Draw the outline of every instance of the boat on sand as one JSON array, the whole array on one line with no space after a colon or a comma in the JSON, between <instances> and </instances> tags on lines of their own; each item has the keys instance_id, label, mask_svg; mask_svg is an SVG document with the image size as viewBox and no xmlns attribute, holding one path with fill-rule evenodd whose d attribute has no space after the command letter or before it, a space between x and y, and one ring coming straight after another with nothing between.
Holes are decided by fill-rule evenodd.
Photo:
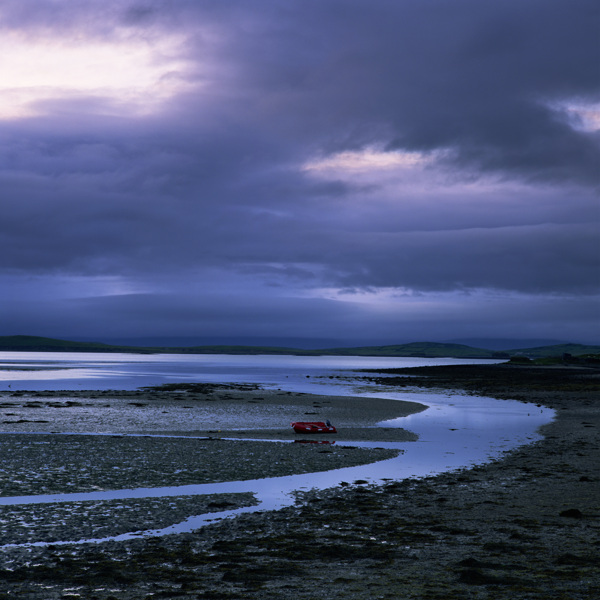
<instances>
[{"instance_id":1,"label":"boat on sand","mask_svg":"<svg viewBox=\"0 0 600 600\"><path fill-rule=\"evenodd\" d=\"M336 433L337 431L335 427L328 421L324 422L292 422L291 426L296 433L310 434L311 433Z\"/></svg>"}]
</instances>

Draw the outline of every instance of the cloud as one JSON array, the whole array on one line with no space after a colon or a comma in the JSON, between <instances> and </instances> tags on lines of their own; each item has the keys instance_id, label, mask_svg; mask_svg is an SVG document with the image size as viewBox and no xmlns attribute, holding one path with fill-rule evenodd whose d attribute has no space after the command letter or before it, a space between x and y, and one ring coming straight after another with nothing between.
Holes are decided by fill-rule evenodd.
<instances>
[{"instance_id":1,"label":"cloud","mask_svg":"<svg viewBox=\"0 0 600 600\"><path fill-rule=\"evenodd\" d=\"M108 40L87 40L83 43L80 35L63 36L57 37L54 32L33 36L6 29L0 39L0 53L10 58L0 63L0 119L22 118L29 115L66 113L73 112L78 102L80 111L96 114L135 114L153 112L164 101L182 89L185 60L176 57L177 48L181 41L178 37L165 35L148 39L127 35Z\"/></svg>"},{"instance_id":2,"label":"cloud","mask_svg":"<svg viewBox=\"0 0 600 600\"><path fill-rule=\"evenodd\" d=\"M52 277L60 290L38 319L64 323L67 315L102 315L100 322L131 323L125 307L138 307L139 321L159 328L156 311L171 315L160 328L180 327L179 313L216 331L286 327L297 336L309 324L344 331L350 321L386 330L365 301L351 307L334 293L317 299L320 290L399 291L448 299L447 294L473 293L481 301L479 327L490 317L484 294L505 294L506 305L497 304L498 314L508 319L510 302L518 296L521 305L598 294L597 207L599 134L594 122L600 95L598 80L597 4L588 0L484 3L471 0L275 2L208 1L72 2L65 4L40 0L32 12L25 2L5 1L0 9L0 30L35 56L43 43L49 53L47 73L32 72L18 93L29 93L0 114L0 270L5 280ZM438 302L417 323L443 328L444 302ZM76 49L85 73L63 69ZM127 293L96 287L99 281L120 281ZM27 62L22 52L5 67L13 74ZM76 279L86 280L95 292L83 295ZM202 291L190 292L190 282L202 281Z\"/></svg>"},{"instance_id":3,"label":"cloud","mask_svg":"<svg viewBox=\"0 0 600 600\"><path fill-rule=\"evenodd\" d=\"M563 295L543 298L524 294L495 294L480 290L467 293L422 293L368 298L369 293L351 294L345 298L305 298L281 295L247 294L242 302L234 296L219 292L183 294L178 293L119 293L106 296L60 299L56 291L45 286L48 294L43 311L34 295L6 301L3 306L3 334L26 334L75 339L140 339L152 336L185 339L192 343L241 343L258 343L267 337L270 344L289 345L289 339L327 338L329 347L346 344L388 344L427 340L436 341L468 337L521 338L545 338L551 331L553 338L596 343L598 334L597 308L599 297ZM40 281L30 288L39 293Z\"/></svg>"},{"instance_id":4,"label":"cloud","mask_svg":"<svg viewBox=\"0 0 600 600\"><path fill-rule=\"evenodd\" d=\"M285 10L274 8L272 3L265 3L261 12L245 13L220 41L227 76L225 86L232 85L239 98L250 104L257 119L270 115L270 122L302 143L309 136L332 151L343 151L382 141L391 148L410 151L453 150L449 155L455 164L526 179L597 181L598 144L594 137L575 130L554 106L584 99L598 99L598 83L594 65L598 50L595 28L599 12L593 2L536 1L525 4L513 0L492 5L469 0L452 2L357 2L293 3ZM222 20L231 17L226 5L215 18L221 31L226 28Z\"/></svg>"},{"instance_id":5,"label":"cloud","mask_svg":"<svg viewBox=\"0 0 600 600\"><path fill-rule=\"evenodd\" d=\"M406 2L328 0L324 2L260 3L224 2L180 2L177 6L159 1L137 4L82 2L62 8L51 2L36 3L37 11L24 11L20 3L8 3L3 9L3 22L10 30L47 32L57 36L76 33L115 46L122 38L155 47L155 53L191 62L187 75L203 79L200 88L178 102L192 131L210 119L223 119L243 132L256 123L255 142L287 145L282 138L293 135L294 146L346 151L379 142L402 151L454 150L446 156L458 165L527 179L597 181L598 142L592 134L574 128L558 107L598 99L596 26L599 8L590 0L535 0L526 4L513 0L489 5L474 0ZM174 37L182 41L179 49L161 50L160 44ZM193 110L208 111L189 122ZM126 65L126 53L117 66Z\"/></svg>"}]
</instances>

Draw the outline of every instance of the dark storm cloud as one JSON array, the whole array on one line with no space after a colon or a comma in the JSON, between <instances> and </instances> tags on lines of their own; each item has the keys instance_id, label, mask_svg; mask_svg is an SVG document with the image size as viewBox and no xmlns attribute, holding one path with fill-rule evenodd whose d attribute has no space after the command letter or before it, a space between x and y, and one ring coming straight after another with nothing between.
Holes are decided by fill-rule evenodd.
<instances>
[{"instance_id":1,"label":"dark storm cloud","mask_svg":"<svg viewBox=\"0 0 600 600\"><path fill-rule=\"evenodd\" d=\"M575 293L595 293L598 289L596 251L598 232L596 226L565 228L555 226L537 227L461 230L450 232L431 232L368 236L355 236L354 243L347 242L344 246L344 266L349 270L343 278L349 285L386 286L391 282L414 289L435 291L476 288L518 290L534 293L551 293L559 289Z\"/></svg>"},{"instance_id":2,"label":"dark storm cloud","mask_svg":"<svg viewBox=\"0 0 600 600\"><path fill-rule=\"evenodd\" d=\"M319 299L304 299L246 295L243 304L237 298L209 293L198 296L159 294L136 294L97 298L75 299L66 302L50 300L44 312L35 314L31 309L36 306L36 302L5 303L4 312L10 319L10 332L36 332L40 335L53 335L57 328L72 332L83 331L96 337L143 336L148 335L148 324L152 322L152 334L198 337L215 336L233 337L238 336L279 336L320 337L327 331L335 333L351 322L360 325L356 320L363 311L349 303L341 305L334 301ZM91 322L90 315L95 315Z\"/></svg>"},{"instance_id":3,"label":"dark storm cloud","mask_svg":"<svg viewBox=\"0 0 600 600\"><path fill-rule=\"evenodd\" d=\"M2 331L7 334L25 334L55 336L59 330L63 337L95 339L142 338L151 335L190 339L190 345L208 337L214 339L210 343L223 343L223 339L258 339L282 340L278 345L287 345L286 338L330 338L329 347L350 342L355 345L367 340L373 344L409 342L419 340L446 340L462 336L519 337L544 337L551 331L556 339L573 339L597 344L597 300L584 297L548 297L542 301L526 298L487 297L483 299L467 294L439 299L431 309L431 297L420 302L418 297L412 298L412 307L399 311L370 308L367 304L310 298L306 299L262 296L246 296L243 303L231 297L207 295L191 296L162 294L158 295L129 295L65 301L47 300L44 311L39 311L39 304L33 298L3 305L3 313L8 320ZM571 318L566 321L565 314L572 314Z\"/></svg>"},{"instance_id":4,"label":"dark storm cloud","mask_svg":"<svg viewBox=\"0 0 600 600\"><path fill-rule=\"evenodd\" d=\"M288 147L285 136L294 134L294 152L307 152L306 144L338 149L375 142L416 150L451 149L454 161L487 170L536 179L598 181L598 145L594 135L574 129L562 103L599 101L597 34L600 10L593 0L545 0L489 2L474 0L403 2L348 0L313 2L165 2L125 3L74 2L65 7L52 2L36 2L36 11L26 11L26 2L5 3L2 22L9 27L75 29L104 36L118 25L143 33L163 28L188 35L188 57L198 61L197 76L214 79L213 100L206 115L198 115L189 123L190 111L206 109L206 89L191 97L184 117L192 130L204 130L209 119L221 119L240 134L253 134L256 146Z\"/></svg>"},{"instance_id":5,"label":"dark storm cloud","mask_svg":"<svg viewBox=\"0 0 600 600\"><path fill-rule=\"evenodd\" d=\"M475 0L406 2L351 2L345 1L288 3L284 8L278 3L250 4L236 14L239 20L225 35L221 48L224 68L267 128L275 126L299 139L338 149L382 140L392 147L425 150L444 148L453 150L453 161L478 168L532 179L598 181L598 144L591 134L574 130L560 105L569 101L598 101L598 5L588 0L484 3ZM216 27L230 18L229 3L221 3L221 10L211 13Z\"/></svg>"},{"instance_id":6,"label":"dark storm cloud","mask_svg":"<svg viewBox=\"0 0 600 600\"><path fill-rule=\"evenodd\" d=\"M301 297L312 288L400 288L426 293L487 290L546 297L597 293L599 287L597 237L597 188L600 165L599 138L574 111L600 101L597 3L586 0L545 0L489 2L478 0L422 0L418 2L377 0L235 1L58 2L39 0L31 11L25 1L1 3L0 31L16 30L34 40L40 35L103 40L140 38L152 42L166 35L181 36L176 51L187 66L164 76L189 84L148 114L130 116L125 101L99 91L71 97L51 96L36 101L37 115L0 122L0 268L9 274L123 278L144 294L77 300L75 291L47 307L49 321L90 323L87 315L98 314L98 322L126 323L140 335L149 321L164 334L192 320L221 331L248 328L253 336L287 326L291 335L300 335L310 320L316 328L345 329L350 322L362 331L377 322L381 334L389 323L357 303ZM409 177L400 168L372 176L306 170L306 164L336 153L361 150L368 146L428 155L433 161ZM555 303L546 324L569 318L566 304ZM27 314L15 299L12 323L27 323ZM516 311L509 301L495 305L498 320ZM480 325L494 314L483 307L476 310ZM185 289L200 278L203 294ZM451 315L451 308L440 303L431 310ZM454 327L463 327L470 315L461 315ZM414 323L434 322L424 312ZM227 286L213 273L228 272Z\"/></svg>"}]
</instances>

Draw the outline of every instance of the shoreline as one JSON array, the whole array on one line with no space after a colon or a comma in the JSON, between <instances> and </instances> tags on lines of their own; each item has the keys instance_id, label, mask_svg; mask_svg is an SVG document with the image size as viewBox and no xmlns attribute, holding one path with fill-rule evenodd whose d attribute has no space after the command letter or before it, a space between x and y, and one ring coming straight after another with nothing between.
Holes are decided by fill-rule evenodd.
<instances>
[{"instance_id":1,"label":"shoreline","mask_svg":"<svg viewBox=\"0 0 600 600\"><path fill-rule=\"evenodd\" d=\"M428 478L407 480L374 486L357 483L318 493L301 494L298 504L273 513L247 514L209 525L194 533L72 550L63 547L28 553L35 566L2 572L4 579L0 598L62 599L63 590L71 589L69 597L128 600L167 594L169 598L222 598L243 599L314 598L317 590L319 598L409 598L554 599L585 600L600 596L600 571L596 561L600 547L600 478L598 474L600 413L598 369L504 367L491 368L478 366L449 373L446 367L429 367L425 388L459 389L493 397L516 399L557 409L555 420L542 428L543 439L511 451L491 463Z\"/></svg>"}]
</instances>

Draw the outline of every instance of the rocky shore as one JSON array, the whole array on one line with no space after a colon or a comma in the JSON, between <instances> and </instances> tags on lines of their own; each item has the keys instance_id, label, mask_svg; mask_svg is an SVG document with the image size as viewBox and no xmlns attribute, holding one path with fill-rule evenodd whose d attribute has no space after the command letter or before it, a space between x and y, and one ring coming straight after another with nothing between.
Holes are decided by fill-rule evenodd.
<instances>
[{"instance_id":1,"label":"rocky shore","mask_svg":"<svg viewBox=\"0 0 600 600\"><path fill-rule=\"evenodd\" d=\"M238 599L374 599L552 599L587 600L600 597L600 477L598 466L600 455L600 371L592 368L495 366L440 367L384 374L386 385L466 390L474 394L516 399L555 408L558 417L543 429L543 440L510 452L490 464L434 477L373 486L356 481L332 490L301 495L296 505L276 512L258 512L215 523L190 534L94 545L33 547L3 551L0 578L0 598L125 600L157 598ZM321 399L315 412L312 396L297 399L319 415L325 399ZM372 410L387 411L383 403Z\"/></svg>"}]
</instances>

